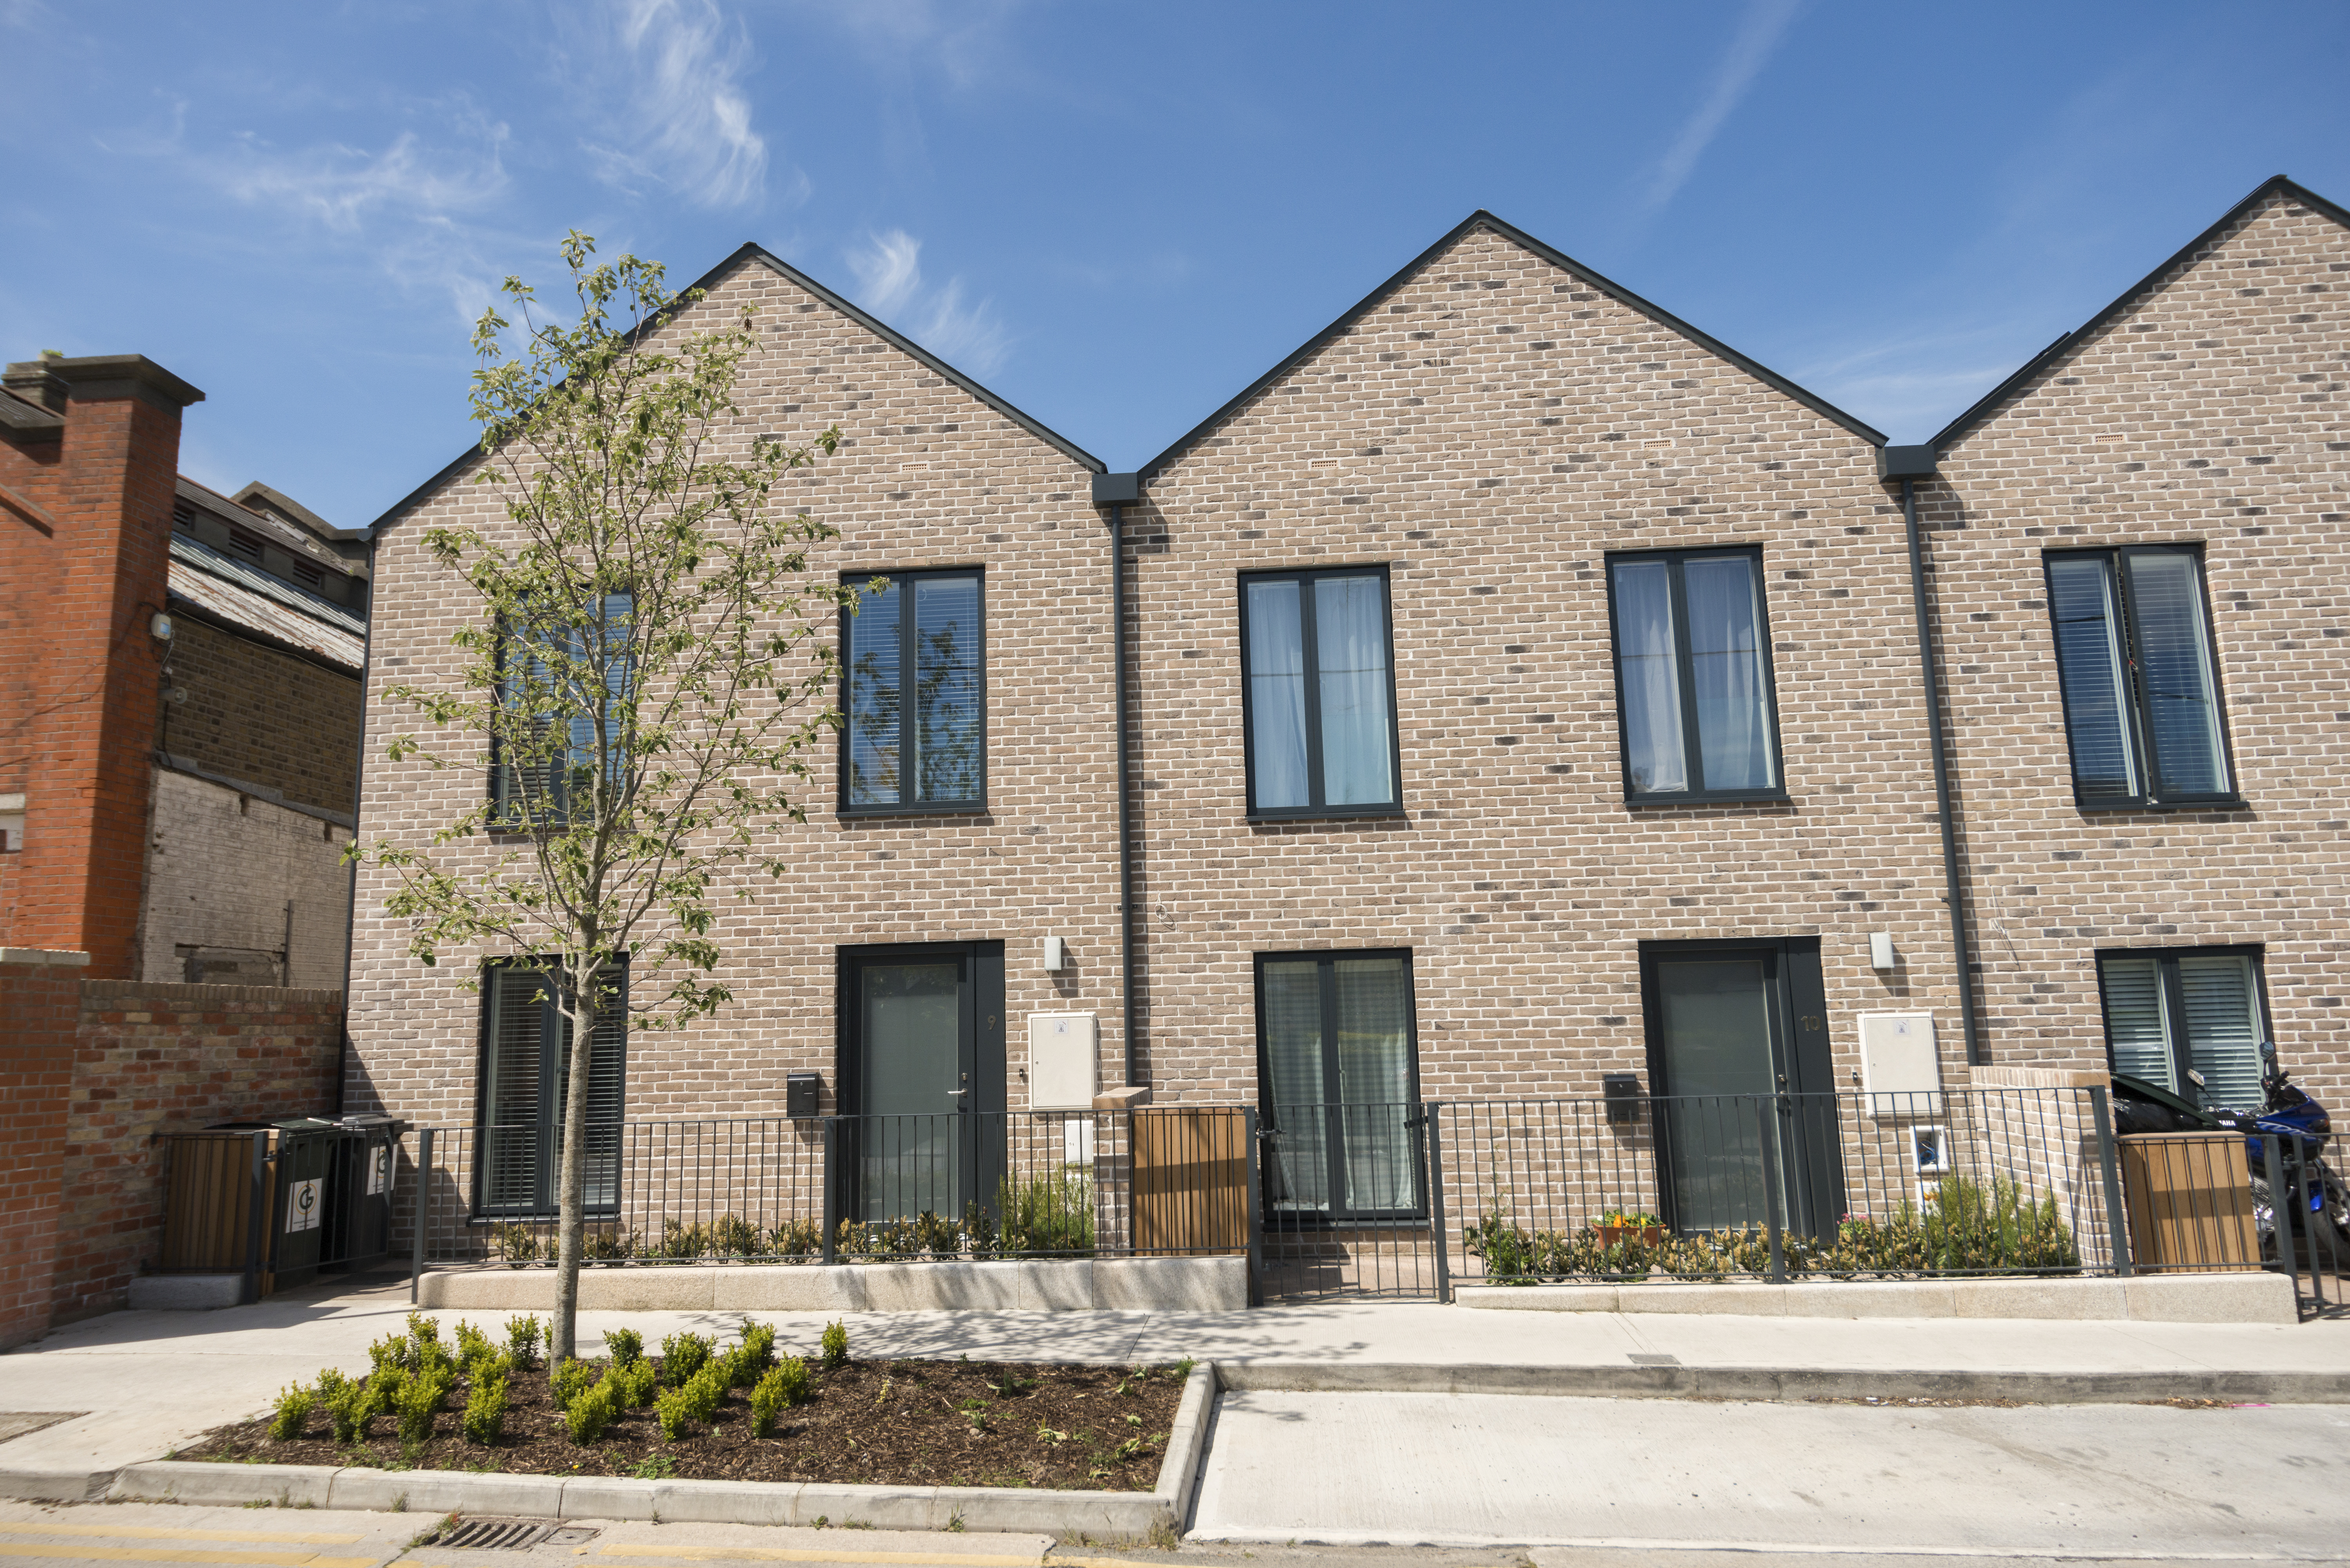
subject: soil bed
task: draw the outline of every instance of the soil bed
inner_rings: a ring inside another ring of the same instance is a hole
[[[754,1438],[746,1389],[731,1389],[712,1423],[692,1423],[678,1440],[664,1439],[652,1407],[629,1409],[591,1446],[574,1445],[551,1398],[544,1368],[513,1376],[503,1437],[494,1448],[470,1444],[459,1431],[468,1385],[449,1395],[429,1441],[403,1453],[393,1416],[377,1416],[359,1443],[336,1444],[324,1409],[313,1409],[296,1438],[272,1440],[266,1418],[216,1428],[174,1458],[190,1460],[525,1473],[867,1484],[983,1486],[1149,1491],[1154,1488],[1186,1379],[1180,1368],[1134,1369],[1083,1366],[902,1360],[848,1363],[834,1369],[815,1368],[809,1403],[781,1412],[773,1437]]]

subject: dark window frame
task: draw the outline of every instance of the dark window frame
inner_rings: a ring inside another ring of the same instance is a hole
[[[839,706],[843,718],[837,760],[837,815],[843,818],[865,818],[978,815],[989,812],[989,689],[986,573],[983,566],[976,565],[841,574],[843,587],[856,587],[879,576],[887,579],[890,593],[906,593],[899,612],[899,675],[901,693],[899,742],[900,793],[904,793],[903,782],[914,778],[914,733],[920,717],[903,703],[902,691],[908,670],[919,673],[916,623],[912,613],[912,587],[922,580],[969,578],[974,583],[977,603],[976,685],[979,714],[978,799],[968,801],[931,802],[901,800],[883,805],[858,805],[852,802],[851,767],[854,666],[852,650],[855,617],[845,605],[839,615],[841,672]]]
[[[472,1176],[472,1213],[476,1220],[550,1220],[559,1215],[560,1150],[552,1103],[557,1076],[553,1054],[560,1050],[562,1018],[551,994],[539,1001],[540,1110],[535,1197],[542,1201],[528,1205],[492,1204],[485,1189],[490,1174],[488,1150],[491,1064],[494,975],[502,971],[546,974],[545,961],[536,955],[486,960],[483,964],[476,1030],[477,1044],[473,1127],[476,1147]],[[619,962],[613,1004],[622,1020],[615,1099],[622,1114],[607,1126],[625,1126],[629,1044],[627,1012],[630,970],[624,956]],[[585,1205],[583,1212],[591,1220],[609,1220],[619,1213],[620,1149],[615,1148],[614,1202]]]
[[[1391,818],[1408,815],[1402,800],[1403,775],[1400,758],[1400,722],[1397,693],[1393,583],[1389,565],[1376,564],[1253,570],[1239,573],[1236,582],[1246,817],[1251,823],[1372,817]],[[1359,576],[1376,575],[1380,586],[1383,629],[1386,636],[1391,797],[1386,802],[1321,805],[1325,790],[1321,742],[1322,716],[1319,697],[1319,670],[1311,584],[1320,579]],[[1289,580],[1300,584],[1300,630],[1304,676],[1308,700],[1305,705],[1308,805],[1266,808],[1257,802],[1250,623],[1247,603],[1252,584]]]
[[[1616,709],[1620,780],[1625,805],[1638,809],[1730,803],[1770,803],[1788,801],[1786,759],[1780,734],[1781,705],[1776,689],[1768,587],[1761,545],[1729,545],[1608,552],[1603,557],[1603,576],[1607,605],[1609,638],[1607,648]],[[1703,757],[1698,719],[1682,568],[1690,559],[1743,556],[1752,558],[1755,572],[1758,649],[1762,656],[1762,691],[1768,708],[1769,745],[1774,785],[1761,789],[1638,791],[1634,787],[1620,649],[1615,571],[1619,565],[1658,561],[1669,566],[1669,592],[1674,618],[1675,656],[1684,755],[1692,781],[1703,781]]]
[[[2228,810],[2244,808],[2232,741],[2203,545],[2197,542],[2110,545],[2043,550],[2043,582],[2060,705],[2064,717],[2067,766],[2076,810],[2081,812]],[[2139,637],[2129,560],[2147,555],[2182,555],[2190,560],[2199,599],[2221,763],[2229,786],[2223,792],[2168,796],[2157,794],[2160,759],[2153,737],[2138,644]],[[2054,566],[2060,560],[2106,557],[2112,565],[2128,699],[2122,735],[2140,780],[2139,794],[2088,799],[2083,794],[2073,746],[2073,714],[2057,643],[2056,597]]]
[[[2265,946],[2257,942],[2131,947],[2099,947],[2093,951],[2093,965],[2098,981],[2100,1022],[2108,1072],[2116,1072],[2105,970],[2106,959],[2152,959],[2158,961],[2166,1016],[2183,1020],[2187,1015],[2184,989],[2177,961],[2183,957],[2241,957],[2251,960],[2253,994],[2263,1042],[2274,1043],[2274,1019],[2266,981]],[[2183,1028],[2170,1043],[2172,1064],[2179,1096],[2199,1106],[2204,1102],[2201,1091],[2189,1075],[2192,1066],[2191,1051]]]
[[[509,788],[510,763],[505,760],[498,733],[494,728],[488,741],[487,806],[486,830],[493,836],[527,835],[534,826],[523,816],[517,803],[519,791]],[[560,832],[569,824],[568,790],[570,768],[551,769],[544,826]],[[493,650],[493,701],[503,707],[507,701],[506,685],[508,650],[515,639],[502,619]],[[634,617],[634,591],[618,591],[605,595],[606,601],[620,597],[629,600],[628,616]]]
[[[1414,951],[1409,946],[1269,950],[1253,954],[1254,1044],[1259,1116],[1268,1131],[1277,1131],[1278,1114],[1272,1098],[1274,1085],[1266,1035],[1264,969],[1271,962],[1315,962],[1320,992],[1325,1107],[1338,1105],[1335,964],[1341,960],[1394,958],[1402,961],[1409,1091],[1405,1105],[1423,1108]],[[1418,1205],[1410,1210],[1341,1210],[1336,1200],[1344,1184],[1332,1187],[1333,1202],[1326,1210],[1282,1211],[1277,1223],[1292,1230],[1386,1224],[1405,1228],[1430,1224],[1430,1210],[1422,1108],[1407,1118]],[[1326,1154],[1335,1178],[1341,1181],[1346,1146],[1343,1136],[1328,1138]]]

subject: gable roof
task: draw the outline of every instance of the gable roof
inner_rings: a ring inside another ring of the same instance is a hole
[[[1883,446],[1887,437],[1815,394],[1735,350],[1658,306],[1481,208],[1139,470],[1145,480],[1181,456],[1210,432],[1397,291],[1468,234],[1482,228],[1522,248],[1792,398],[1874,445]]]
[[[678,294],[709,288],[745,263],[760,264],[845,316],[868,332],[897,348],[1094,473],[1106,472],[1106,463],[1023,411],[960,370],[756,244],[747,242]],[[477,441],[391,506],[366,527],[370,534],[395,524],[405,513],[473,461],[481,451]]]
[[[2163,279],[2267,202],[2279,197],[2297,202],[2350,228],[2350,212],[2279,174],[2264,182],[2212,224],[2102,309],[2081,327],[2066,332],[1952,421],[1928,442],[1937,453],[1970,432],[2034,380],[2049,366],[2162,284]]]

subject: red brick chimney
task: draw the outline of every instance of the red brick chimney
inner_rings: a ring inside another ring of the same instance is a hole
[[[89,978],[137,979],[138,936],[163,644],[154,633],[165,602],[182,409],[204,394],[140,355],[44,358],[8,366],[0,382],[0,798],[23,795],[22,846],[0,854],[0,947],[88,951]]]

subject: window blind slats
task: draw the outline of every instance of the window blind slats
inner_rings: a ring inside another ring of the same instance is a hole
[[[2260,1019],[2251,961],[2241,955],[2181,955],[2177,961],[2183,1002],[2189,1064],[2203,1076],[2202,1101],[2207,1106],[2257,1111],[2262,1105]]]
[[[2106,958],[2100,966],[2106,1018],[2113,1070],[2176,1092],[2178,1086],[2167,1026],[2159,963],[2153,958]]]
[[[2052,559],[2049,571],[2059,678],[2064,703],[2076,790],[2084,799],[2127,799],[2139,794],[2138,775],[2126,730],[2126,691],[2118,612],[2108,558],[2101,556],[2070,556]]]
[[[2195,560],[2179,552],[2130,552],[2127,556],[2141,680],[2160,793],[2166,795],[2218,794],[2227,789],[2215,684]]]

